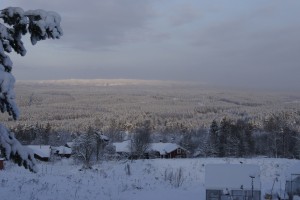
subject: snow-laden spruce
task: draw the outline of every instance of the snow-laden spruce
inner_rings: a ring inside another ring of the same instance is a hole
[[[38,41],[50,38],[55,39],[59,39],[63,34],[62,30],[60,26],[61,18],[57,13],[40,10],[34,10],[24,11],[23,9],[16,7],[8,7],[0,11],[0,19],[3,19],[0,23],[0,109],[2,113],[6,112],[16,120],[19,118],[19,111],[15,101],[14,85],[15,79],[11,72],[12,70],[13,63],[7,53],[14,51],[22,56],[26,56],[26,50],[22,41],[22,36],[29,33],[32,45],[35,45]],[[17,163],[36,172],[35,161],[33,157],[17,140],[4,126],[0,124],[0,149],[4,152],[7,159],[12,159]]]
[[[11,159],[19,165],[19,166],[23,166],[31,171],[35,172],[37,171],[36,162],[34,158],[34,156],[31,150],[26,147],[21,145],[19,141],[15,138],[14,134],[7,129],[6,127],[1,124],[0,125],[0,146],[4,149],[3,153],[4,153],[6,159]]]

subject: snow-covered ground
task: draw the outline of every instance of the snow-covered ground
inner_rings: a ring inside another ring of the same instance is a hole
[[[258,164],[261,171],[262,195],[266,191],[271,189],[274,179],[278,177],[279,182],[275,182],[274,191],[278,191],[280,187],[284,188],[285,179],[290,177],[285,175],[287,171],[295,165],[300,163],[299,160],[261,158],[250,159],[217,158],[201,158],[197,159],[162,159],[148,160],[122,161],[110,161],[95,165],[93,170],[79,171],[81,165],[75,165],[72,159],[65,159],[51,163],[39,163],[39,172],[35,174],[15,165],[10,163],[6,163],[6,169],[0,172],[0,200],[16,200],[20,199],[25,200],[71,200],[75,199],[84,200],[93,200],[97,199],[106,200],[132,200],[136,199],[151,200],[169,199],[176,200],[188,199],[193,200],[205,199],[204,179],[205,175],[205,164],[229,163]],[[182,176],[180,177],[180,171]]]

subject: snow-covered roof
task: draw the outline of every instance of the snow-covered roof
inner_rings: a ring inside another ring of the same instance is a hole
[[[100,134],[100,137],[102,140],[109,141],[109,137],[106,136],[102,134]]]
[[[73,146],[74,142],[67,142],[66,145],[67,146],[70,148]]]
[[[42,158],[49,158],[50,156],[51,150],[50,145],[27,145],[28,148],[32,150],[32,152]]]
[[[174,143],[151,143],[149,148],[148,151],[156,151],[160,153],[162,155],[164,155],[173,151],[179,148],[185,150],[185,149],[178,145]],[[113,144],[116,148],[116,152],[120,152],[129,153],[131,152],[130,147],[130,145],[131,141],[129,140],[118,143],[113,143]]]
[[[183,149],[185,149],[180,146],[174,143],[151,143],[150,147],[150,151],[157,151],[162,155],[167,154],[165,153],[169,153],[179,148]]]
[[[130,147],[131,142],[132,141],[128,140],[126,141],[125,141],[117,143],[113,143],[113,144],[116,148],[116,152],[119,153],[123,152],[125,153],[129,153],[131,152]]]
[[[52,147],[52,149],[56,151],[59,155],[64,154],[71,154],[72,153],[72,149],[68,147],[62,146],[58,146],[60,147]]]
[[[260,190],[261,186],[260,177],[260,169],[258,165],[242,164],[210,164],[206,165],[205,172],[205,185],[206,189],[223,190],[227,188],[230,190],[234,189],[239,190],[242,188],[245,190],[251,190],[252,186],[252,178],[249,176],[256,177],[253,180],[253,186],[254,190]]]

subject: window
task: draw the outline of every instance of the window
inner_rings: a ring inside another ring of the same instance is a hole
[[[179,147],[177,150],[177,154],[181,154],[181,149]]]

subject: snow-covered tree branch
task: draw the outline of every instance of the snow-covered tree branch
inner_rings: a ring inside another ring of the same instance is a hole
[[[13,63],[7,54],[13,51],[22,56],[26,56],[26,50],[22,41],[22,36],[28,33],[30,34],[31,42],[34,46],[38,41],[50,38],[55,39],[59,39],[63,33],[60,26],[61,18],[57,13],[40,10],[34,10],[24,11],[23,9],[16,7],[9,7],[0,11],[0,30],[0,109],[2,113],[6,112],[16,120],[19,118],[19,111],[15,101],[14,85],[15,79],[11,72],[12,70]],[[20,164],[33,171],[36,171],[35,162],[33,156],[25,150],[13,135],[2,125],[0,125],[0,147],[5,153],[7,159],[11,159]]]
[[[10,159],[12,160],[20,166],[23,166],[31,171],[36,172],[37,170],[36,163],[33,154],[28,148],[21,145],[19,141],[15,138],[13,133],[9,131],[6,127],[0,124],[0,145],[2,152],[4,155],[6,159]]]

